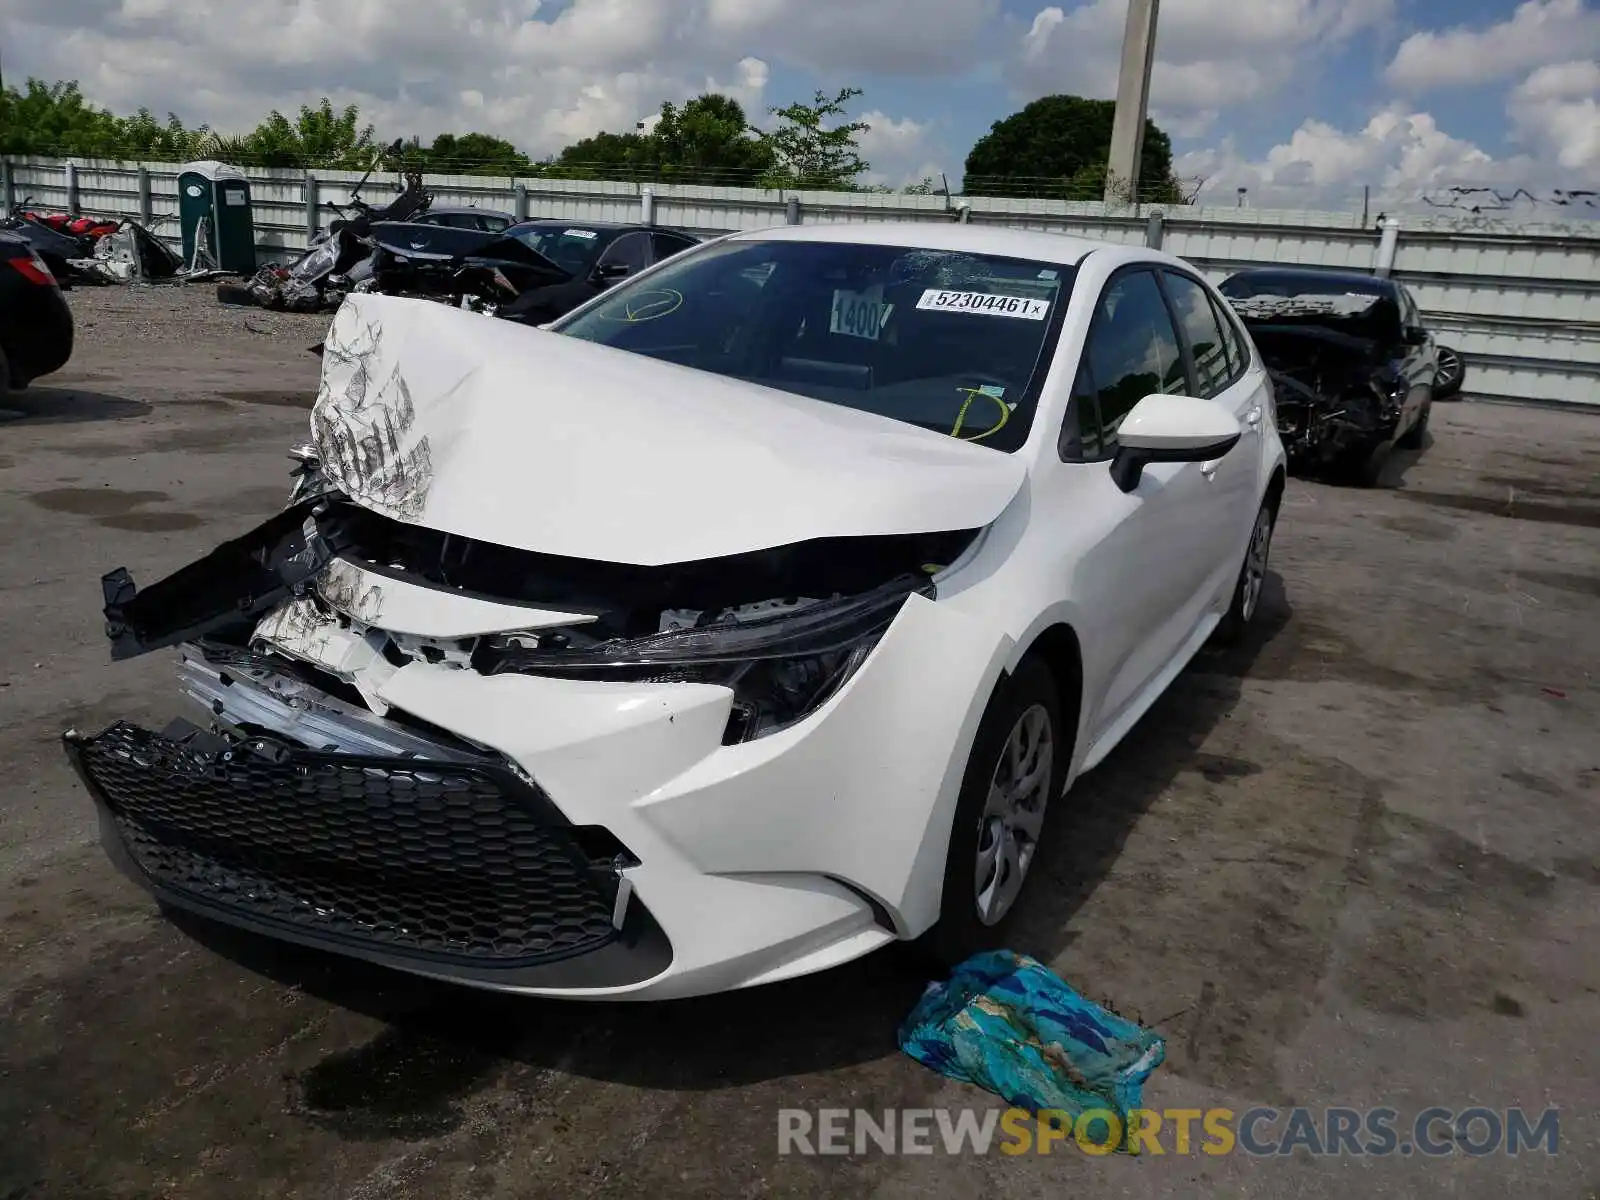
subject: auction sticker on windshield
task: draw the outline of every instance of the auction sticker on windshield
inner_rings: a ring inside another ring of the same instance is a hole
[[[927,289],[916,304],[919,310],[948,311],[1011,317],[1038,321],[1045,319],[1050,307],[1047,301],[1025,297],[988,293]]]
[[[830,318],[830,333],[877,341],[889,315],[881,285],[876,285],[861,291],[835,290]]]

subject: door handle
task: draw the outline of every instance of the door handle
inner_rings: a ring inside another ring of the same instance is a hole
[[[1263,409],[1259,406],[1254,406],[1246,413],[1245,422],[1251,426],[1258,426],[1262,420],[1263,414]]]

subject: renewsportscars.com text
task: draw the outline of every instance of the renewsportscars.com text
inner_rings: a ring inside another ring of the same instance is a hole
[[[877,1111],[842,1109],[781,1109],[778,1114],[778,1154],[858,1156],[872,1154],[1047,1154],[1072,1150],[1100,1156],[1125,1149],[1132,1153],[1222,1156],[1241,1153],[1258,1158],[1297,1155],[1348,1157],[1555,1154],[1559,1152],[1559,1110],[1428,1107],[1407,1118],[1392,1108],[1300,1107],[1284,1110],[1260,1107],[1238,1112],[1228,1109],[1134,1109],[1126,1125],[1110,1110],[1090,1110],[1074,1120],[1069,1113],[1047,1110],[1035,1115],[1019,1109],[890,1109]]]

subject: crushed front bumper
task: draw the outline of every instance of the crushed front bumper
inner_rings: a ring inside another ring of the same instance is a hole
[[[439,545],[439,581],[390,565],[406,557],[369,512],[311,496],[157,584],[140,590],[123,570],[104,577],[105,611],[114,659],[181,645],[180,687],[202,723],[157,734],[117,726],[96,738],[68,737],[68,748],[98,802],[110,853],[163,901],[264,933],[443,978],[519,993],[595,999],[668,999],[754,986],[831,967],[927,930],[939,914],[947,838],[970,741],[1013,646],[986,621],[913,593],[859,668],[807,718],[752,740],[727,744],[734,691],[704,682],[591,680],[474,668],[469,650],[482,636],[565,627],[593,619],[590,584],[566,579],[547,604],[467,588],[458,553]],[[494,821],[521,821],[531,811],[541,841],[528,859],[486,855]],[[579,934],[560,941],[544,919],[532,938],[520,922],[548,916],[543,890],[553,869],[556,890],[580,906]],[[416,896],[451,898],[448,929]],[[608,941],[598,926],[601,911],[622,913]],[[412,796],[448,804],[438,820]],[[439,823],[466,823],[449,837]]]
[[[621,874],[638,861],[606,829],[570,825],[544,794],[503,765],[317,752],[275,741],[233,739],[178,721],[160,734],[121,722],[94,736],[67,733],[66,751],[97,805],[105,846],[116,864],[164,903],[271,936],[461,983],[504,988],[615,988],[637,984],[661,973],[672,961],[669,941]]]

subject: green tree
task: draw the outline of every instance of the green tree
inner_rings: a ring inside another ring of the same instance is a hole
[[[250,161],[258,165],[301,168],[319,166],[337,169],[365,169],[376,147],[374,127],[370,124],[362,125],[358,106],[352,104],[336,112],[328,98],[323,98],[318,106],[302,106],[297,119],[292,121],[275,109],[245,140]]]
[[[663,103],[658,120],[646,137],[664,180],[682,183],[732,186],[755,186],[774,163],[772,145],[751,127],[743,107],[730,97],[712,93],[701,95],[679,108],[670,102]]]
[[[588,178],[650,179],[681,183],[756,186],[773,165],[772,147],[749,123],[743,107],[729,97],[714,93],[699,96],[680,107],[671,101],[662,104],[657,120],[649,128],[641,121],[632,133],[603,132],[567,146],[552,161],[541,165],[541,173],[565,177]]]
[[[6,88],[0,92],[0,152],[22,155],[66,155],[92,157],[118,157],[121,146],[121,127],[114,114],[86,102],[76,81],[60,81],[50,84],[30,76],[22,89]]]
[[[653,177],[658,170],[654,144],[650,138],[638,132],[619,134],[603,132],[574,143],[565,148],[552,160],[542,166],[541,173],[558,177],[591,179]]]
[[[447,173],[468,174],[487,174],[511,176],[531,173],[533,165],[530,159],[507,140],[484,133],[470,132],[461,135],[439,134],[423,156],[423,165],[419,168]]]
[[[1113,101],[1088,99],[1068,94],[1041,98],[994,125],[975,145],[967,157],[964,190],[968,195],[1066,198],[1077,200],[1097,200],[1103,197],[1115,105]],[[1172,173],[1171,139],[1152,122],[1147,120],[1141,158],[1138,201],[1150,203],[1182,203],[1181,186]]]
[[[211,130],[204,125],[192,130],[186,128],[175,114],[169,113],[166,122],[158,122],[148,108],[140,108],[133,117],[119,119],[119,139],[122,156],[133,159],[156,161],[187,161],[199,157],[203,147],[211,141]]]
[[[780,124],[766,136],[775,160],[763,179],[765,186],[821,190],[856,190],[858,177],[871,168],[859,155],[858,136],[871,128],[862,121],[841,123],[848,101],[863,94],[860,88],[846,88],[830,99],[825,92],[818,90],[811,105],[799,103],[769,110]]]

